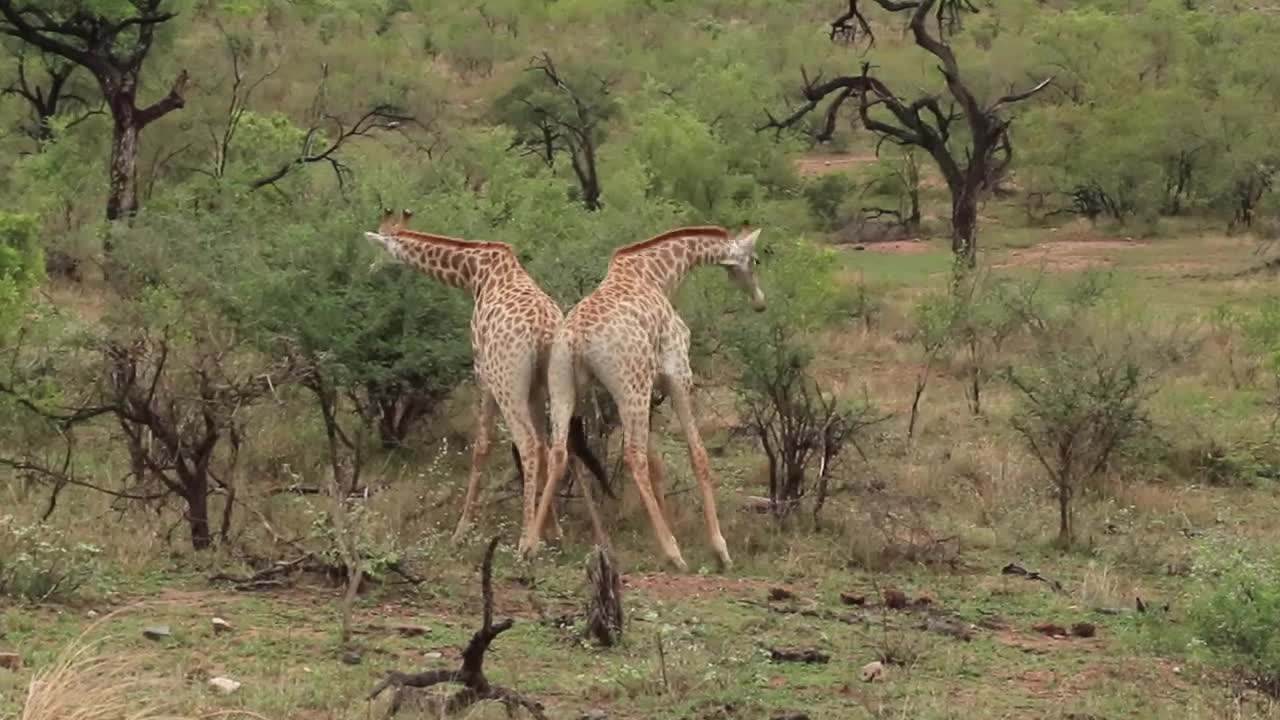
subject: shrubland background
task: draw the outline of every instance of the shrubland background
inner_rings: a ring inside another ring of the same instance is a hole
[[[1280,678],[1280,568],[1275,534],[1280,327],[1271,244],[1280,227],[1272,185],[1280,166],[1279,8],[1204,0],[979,1],[945,32],[968,86],[984,103],[1052,76],[1045,90],[1008,107],[1010,166],[983,189],[975,270],[952,267],[949,190],[929,154],[864,129],[851,100],[826,133],[823,103],[788,129],[766,127],[801,105],[804,82],[871,71],[906,101],[934,96],[943,114],[955,107],[932,58],[913,43],[900,16],[868,12],[876,41],[831,39],[841,2],[757,0],[256,1],[59,0],[32,5],[52,23],[105,22],[123,58],[149,26],[136,106],[181,97],[141,130],[131,178],[138,211],[111,209],[112,110],[90,72],[8,35],[0,116],[0,650],[20,653],[23,668],[0,671],[0,713],[39,718],[26,684],[100,613],[127,608],[90,632],[110,634],[98,651],[132,658],[145,684],[67,686],[66,697],[152,697],[191,717],[235,709],[274,718],[365,718],[365,693],[385,670],[449,666],[478,622],[476,566],[484,539],[498,534],[497,612],[518,618],[488,660],[493,678],[543,699],[552,717],[772,717],[803,710],[811,717],[1273,717]],[[677,535],[697,574],[665,574],[619,461],[606,407],[588,419],[621,498],[604,509],[627,589],[624,645],[598,650],[580,639],[581,562],[591,537],[577,502],[566,502],[565,539],[530,566],[513,559],[518,513],[508,453],[494,449],[482,517],[470,542],[450,545],[467,467],[471,417],[468,297],[377,259],[363,237],[384,207],[413,209],[419,230],[513,243],[531,273],[567,310],[601,279],[612,249],[686,223],[763,226],[761,276],[770,309],[756,316],[716,270],[694,273],[676,302],[694,333],[698,402],[735,569],[712,573],[679,432],[665,404],[657,409]],[[819,646],[833,657],[820,667],[771,663],[769,646]],[[1092,638],[1047,636],[1034,625],[1094,623]],[[882,607],[887,588],[931,599],[903,612]],[[345,623],[341,587],[359,569],[365,580]],[[233,580],[292,562],[256,593]],[[860,683],[859,667],[880,658],[889,668],[884,682]],[[1063,588],[1000,572],[1010,562],[1041,572]],[[203,684],[217,674],[245,683],[226,697]],[[962,159],[970,141],[959,118],[948,146]],[[394,622],[427,624],[426,637],[400,637]],[[173,636],[151,643],[140,628],[168,623]],[[237,628],[216,636],[207,622],[218,614]],[[767,603],[769,587],[787,587],[794,599]],[[163,23],[114,24],[170,11]],[[966,642],[938,630],[974,626]]]

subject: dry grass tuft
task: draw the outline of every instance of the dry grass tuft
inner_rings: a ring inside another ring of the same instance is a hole
[[[155,720],[180,717],[166,714],[166,704],[157,698],[163,697],[159,681],[144,674],[145,655],[122,656],[93,653],[102,640],[87,643],[82,636],[67,647],[55,663],[37,674],[30,683],[20,720]]]
[[[75,640],[69,643],[53,664],[36,673],[30,682],[27,695],[19,720],[189,720],[188,716],[174,713],[171,698],[175,696],[173,683],[155,675],[146,654],[105,653],[97,650],[110,636],[89,640],[89,636],[107,621],[132,608],[123,608],[101,618],[92,624]],[[252,712],[235,710],[216,713],[204,717],[243,717],[268,720]]]

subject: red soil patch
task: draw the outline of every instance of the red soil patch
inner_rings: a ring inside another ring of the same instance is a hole
[[[853,168],[873,163],[877,161],[876,155],[819,154],[811,155],[796,159],[794,163],[797,173],[802,176],[816,176],[839,172],[845,172]]]
[[[634,591],[653,597],[666,600],[682,600],[733,597],[751,597],[763,600],[769,588],[782,587],[793,592],[797,592],[795,587],[780,583],[757,579],[688,575],[660,574],[642,575],[632,574],[623,576],[623,583],[627,591]]]
[[[923,254],[929,252],[932,246],[928,243],[916,240],[899,240],[893,241],[876,242],[845,246],[846,247],[887,254],[899,254],[908,255]]]
[[[1045,635],[1038,632],[1023,632],[1019,630],[1012,629],[995,632],[993,636],[996,641],[1004,645],[1037,654],[1045,654],[1069,647],[1078,648],[1082,646],[1094,649],[1100,649],[1103,645],[1102,641],[1097,637],[1085,639],[1076,637],[1060,637]]]
[[[994,266],[998,268],[1023,267],[1043,267],[1048,271],[1067,272],[1094,267],[1108,267],[1114,265],[1118,254],[1130,250],[1144,247],[1145,243],[1129,240],[1102,238],[1095,236],[1082,237],[1078,236],[1073,238],[1048,240],[1029,248],[1019,249],[1010,252],[1005,261]]]

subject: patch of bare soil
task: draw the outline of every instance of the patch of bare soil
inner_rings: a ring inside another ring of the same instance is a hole
[[[1170,698],[1175,696],[1175,690],[1186,685],[1169,661],[1150,659],[1137,664],[1121,663],[1095,664],[1063,671],[1051,670],[1026,670],[1013,675],[1007,679],[1013,686],[1021,688],[1028,696],[1043,699],[1064,699],[1087,695],[1095,688],[1112,680],[1121,679],[1132,682],[1135,675],[1148,678],[1147,684],[1152,695]]]
[[[1100,638],[1059,637],[1033,632],[1026,632],[1015,629],[996,631],[992,637],[1001,644],[1033,654],[1045,654],[1064,649],[1079,649],[1083,646],[1094,650],[1102,648],[1104,643]]]
[[[927,253],[932,247],[928,243],[918,240],[899,240],[897,241],[890,241],[867,243],[859,245],[849,246],[853,249],[888,254],[896,254],[911,255]]]
[[[873,163],[877,161],[876,155],[822,154],[816,154],[802,157],[795,160],[795,167],[798,174],[802,176],[816,176],[839,172],[845,172],[853,168]]]
[[[1043,267],[1050,272],[1068,272],[1097,267],[1109,267],[1115,264],[1117,255],[1126,251],[1144,247],[1146,243],[1125,239],[1108,238],[1104,236],[1067,231],[1056,235],[1054,240],[1047,240],[1029,248],[1018,249],[1009,253],[1004,262],[997,264],[995,268],[1026,267]]]
[[[665,600],[680,600],[735,597],[745,597],[763,599],[771,588],[782,587],[795,593],[797,588],[785,584],[758,579],[689,575],[659,574],[625,574],[622,581],[627,591],[632,591]]]

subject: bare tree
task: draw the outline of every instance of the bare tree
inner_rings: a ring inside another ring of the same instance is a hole
[[[389,131],[398,129],[407,123],[415,123],[415,119],[391,104],[379,103],[349,123],[328,110],[327,95],[328,64],[322,66],[322,75],[308,118],[309,124],[296,156],[269,173],[252,180],[249,184],[251,191],[273,185],[297,169],[313,163],[326,163],[331,167],[340,186],[344,186],[351,175],[350,169],[342,160],[340,152],[347,143],[355,139],[367,137],[377,130]],[[233,119],[243,109],[232,108]]]
[[[208,128],[214,147],[213,167],[210,172],[216,178],[222,178],[226,172],[230,151],[253,94],[280,69],[278,63],[259,73],[253,75],[247,67],[254,49],[229,33],[221,23],[216,24],[223,38],[231,68],[231,87],[223,124],[219,128],[210,121]]]
[[[95,383],[74,405],[56,406],[29,396],[26,392],[47,382],[48,360],[18,360],[18,351],[12,351],[11,381],[0,381],[0,395],[42,425],[39,431],[57,443],[35,442],[15,456],[0,456],[0,465],[52,488],[44,518],[54,513],[60,493],[68,487],[81,487],[125,501],[163,503],[174,497],[181,499],[193,549],[203,550],[212,544],[209,498],[220,491],[225,497],[219,536],[228,538],[236,492],[235,473],[245,429],[244,410],[267,395],[273,387],[289,381],[295,366],[291,359],[269,368],[239,368],[230,346],[205,340],[179,347],[172,326],[159,331],[141,331],[124,340],[105,340],[91,350],[102,366]],[[130,471],[114,485],[80,473],[74,460],[77,428],[92,428],[99,417],[113,420],[130,461]],[[15,374],[19,362],[28,367]],[[59,352],[72,352],[63,345]]]
[[[320,410],[325,430],[331,470],[330,492],[335,539],[346,572],[346,587],[340,607],[341,627],[341,643],[346,647],[352,640],[352,618],[354,602],[363,579],[364,566],[361,562],[357,528],[349,511],[350,496],[359,483],[362,467],[361,444],[345,430],[339,415],[341,398],[339,389],[320,363],[313,361],[304,376],[303,385],[312,391]]]
[[[12,51],[15,62],[14,78],[7,86],[0,90],[0,94],[20,97],[30,106],[31,120],[21,131],[41,145],[52,138],[52,121],[54,117],[75,107],[79,107],[80,115],[68,123],[69,128],[94,115],[101,114],[102,110],[94,107],[72,80],[78,66],[70,61],[42,52],[35,53],[34,60],[26,45],[21,45]],[[39,75],[32,73],[36,67]]]
[[[759,440],[767,461],[769,508],[779,520],[788,517],[811,491],[815,493],[814,516],[816,525],[827,494],[829,477],[846,443],[855,442],[858,434],[888,419],[865,398],[861,406],[847,406],[832,394],[822,390],[809,372],[807,356],[794,351],[799,339],[785,326],[778,325],[771,329],[762,353],[747,363],[739,392],[739,401],[746,424]],[[810,476],[816,462],[817,476],[811,481]]]
[[[53,8],[45,0],[0,0],[0,33],[14,37],[49,55],[62,58],[89,71],[97,81],[113,122],[106,218],[111,221],[130,218],[138,210],[137,167],[140,134],[149,124],[184,106],[188,77],[185,70],[179,73],[166,96],[151,104],[139,108],[137,97],[141,71],[152,46],[157,28],[176,17],[176,13],[160,10],[164,0],[129,0],[130,13],[111,17],[86,0],[58,3]],[[108,238],[103,249],[110,254],[111,244]]]
[[[557,67],[549,54],[544,52],[541,56],[534,58],[528,70],[542,75],[544,82],[525,81],[497,102],[498,113],[519,131],[512,147],[522,147],[541,158],[550,167],[559,155],[567,156],[580,188],[582,201],[587,210],[600,209],[602,190],[597,168],[597,153],[603,138],[603,124],[616,110],[611,94],[612,80],[592,74],[590,82],[571,84]]]
[[[946,87],[946,98],[933,93],[912,100],[901,97],[872,73],[871,63],[863,63],[860,74],[840,76],[824,81],[820,75],[811,79],[802,69],[804,103],[781,120],[767,112],[767,120],[758,130],[791,128],[826,101],[824,126],[814,136],[823,142],[834,134],[838,112],[847,100],[856,99],[860,123],[883,140],[905,147],[918,147],[930,154],[946,181],[952,200],[952,249],[958,261],[971,268],[976,264],[977,209],[984,193],[992,189],[1010,164],[1013,152],[1005,110],[1044,89],[1053,78],[1047,78],[1024,91],[1011,91],[990,103],[983,103],[963,79],[960,66],[948,38],[958,27],[964,14],[978,11],[969,0],[868,0],[888,13],[907,15],[907,28],[917,46],[936,58]],[[848,0],[847,8],[831,25],[831,38],[854,42],[865,37],[869,47],[875,43],[872,25],[865,12],[865,0]],[[956,133],[961,122],[967,132]]]
[[[227,505],[234,503],[236,487],[232,479],[244,430],[241,411],[270,392],[273,386],[286,382],[293,369],[292,362],[266,372],[234,373],[230,347],[201,342],[188,357],[182,357],[173,347],[170,328],[156,334],[145,332],[126,342],[106,342],[100,351],[105,365],[100,382],[100,405],[117,421],[132,463],[131,474],[140,488],[154,480],[164,490],[183,499],[193,550],[208,549],[212,539],[208,498],[218,488],[225,492]],[[232,517],[229,506],[223,512],[221,534],[225,539]],[[215,462],[217,450],[224,440],[230,449],[221,463]]]

